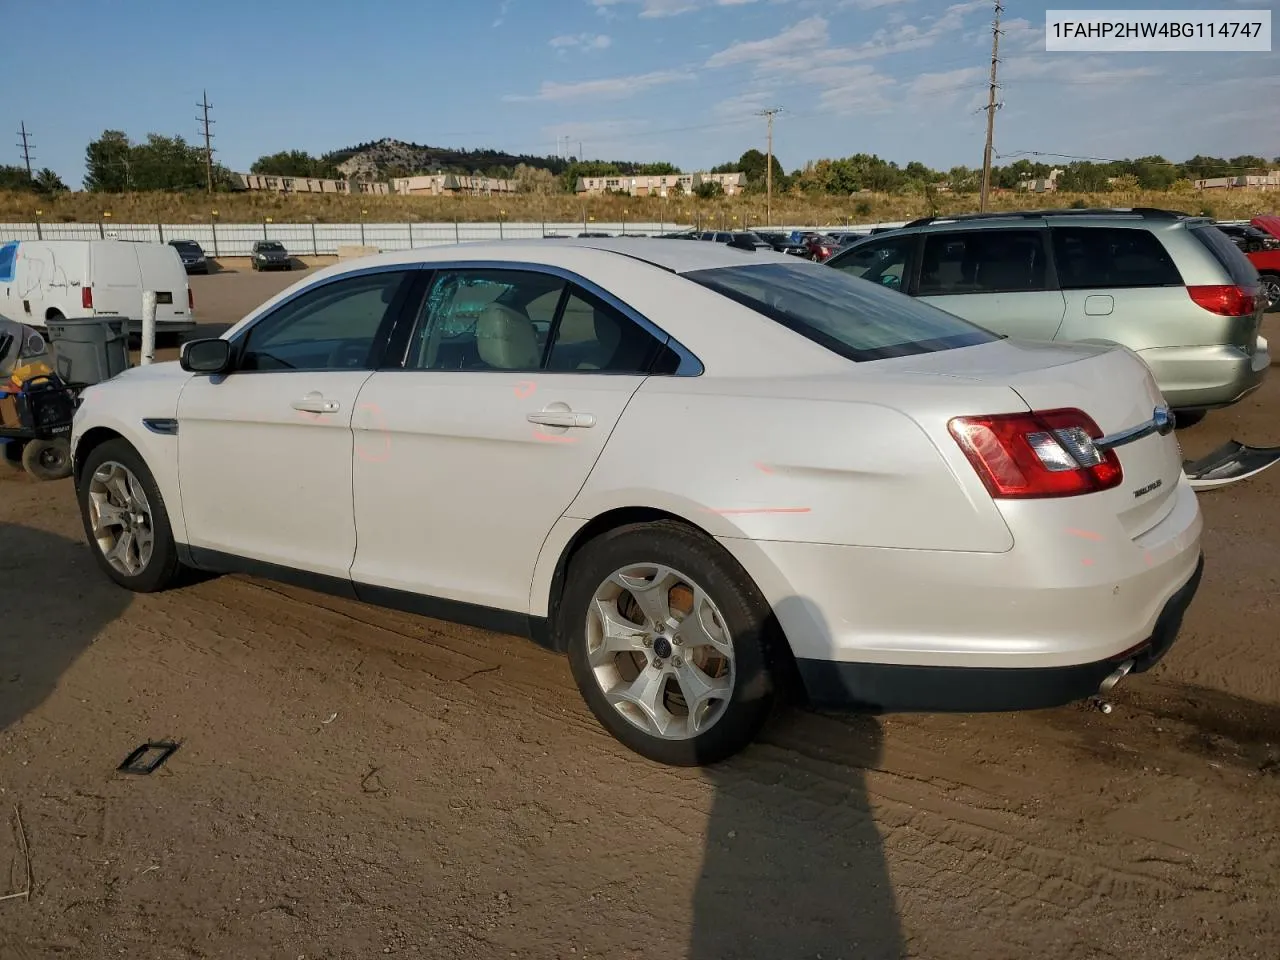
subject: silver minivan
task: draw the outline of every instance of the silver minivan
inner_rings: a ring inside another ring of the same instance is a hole
[[[1207,409],[1233,404],[1260,386],[1270,364],[1269,348],[1258,332],[1266,305],[1255,268],[1211,220],[1156,209],[1003,212],[916,220],[899,229],[853,243],[828,260],[828,265],[917,297],[997,333],[1020,339],[1119,343],[1135,351],[1149,365],[1165,397],[1183,423],[1197,421]]]

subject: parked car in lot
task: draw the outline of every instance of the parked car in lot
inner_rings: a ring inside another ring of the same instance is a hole
[[[187,239],[169,240],[169,245],[176,250],[186,273],[191,274],[196,273],[207,274],[211,271],[207,258],[202,248],[196,241]]]
[[[1226,223],[1215,223],[1216,227],[1228,237],[1245,254],[1266,250],[1280,249],[1280,239],[1273,237],[1265,231],[1250,224]]]
[[[281,241],[261,240],[254,242],[251,252],[251,262],[254,271],[277,269],[292,270],[293,265],[292,259]]]
[[[1258,216],[1251,221],[1251,226],[1265,234],[1274,245],[1246,255],[1258,272],[1263,295],[1268,301],[1267,311],[1272,312],[1280,311],[1280,216]]]
[[[840,245],[837,240],[824,234],[810,233],[802,237],[802,242],[808,253],[808,258],[816,262],[823,262],[829,259],[836,251]]]
[[[774,251],[795,256],[808,257],[808,248],[801,242],[792,240],[787,233],[772,231],[757,231],[757,234],[771,246]]]
[[[1026,339],[1122,344],[1137,352],[1152,370],[1163,394],[1183,422],[1194,422],[1208,409],[1233,404],[1260,386],[1271,362],[1267,341],[1258,333],[1265,304],[1255,267],[1209,220],[1158,210],[1048,210],[921,219],[890,233],[855,243],[829,260],[830,266],[909,294],[1003,335]]]
[[[163,334],[185,332],[195,328],[194,299],[178,253],[169,244],[103,239],[18,241],[0,244],[0,311],[9,319],[43,329],[49,322],[85,317],[127,319],[130,332],[140,331],[144,289],[157,292],[156,330]]]
[[[620,239],[476,243],[383,254],[321,269],[270,300],[221,336],[184,343],[180,361],[137,367],[85,391],[73,428],[74,483],[90,547],[105,576],[143,593],[173,585],[184,568],[250,572],[393,607],[526,636],[567,655],[575,681],[600,723],[634,751],[668,764],[714,763],[747,745],[792,677],[814,705],[961,711],[1020,709],[1074,701],[1159,660],[1173,642],[1200,577],[1201,511],[1183,472],[1169,412],[1147,367],[1130,351],[1095,345],[1015,342],[878,285],[782,254],[717,244],[643,243]]]

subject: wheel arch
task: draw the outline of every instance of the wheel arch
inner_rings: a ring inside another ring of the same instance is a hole
[[[93,450],[104,443],[114,439],[120,439],[132,443],[129,439],[110,427],[97,426],[90,429],[77,439],[75,446],[72,451],[73,463],[73,483],[78,488],[80,484],[84,463]]]
[[[555,652],[566,652],[566,640],[556,625],[569,567],[575,554],[591,541],[608,532],[624,526],[662,522],[676,523],[700,534],[718,546],[731,561],[739,565],[770,608],[772,625],[776,631],[774,672],[776,682],[792,696],[803,696],[792,646],[780,619],[768,600],[768,592],[748,566],[726,549],[719,539],[703,526],[676,513],[655,507],[628,506],[609,509],[581,525],[568,539],[558,556],[550,578],[547,596],[546,628],[542,644]]]

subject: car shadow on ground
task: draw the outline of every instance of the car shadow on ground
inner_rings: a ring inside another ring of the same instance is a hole
[[[0,732],[36,708],[54,691],[62,675],[93,642],[102,629],[120,616],[128,606],[132,595],[112,584],[96,567],[87,545],[48,532],[0,522]]]
[[[703,863],[694,896],[689,960],[723,960],[794,957],[853,960],[898,960],[906,951],[881,838],[869,801],[864,772],[877,766],[881,753],[882,727],[871,715],[843,717],[838,741],[823,745],[829,724],[803,710],[785,709],[765,731],[764,742],[729,761],[703,771],[717,789],[707,829]],[[823,617],[809,601],[792,597],[778,605],[801,604],[820,625]],[[805,743],[803,754],[791,746]]]

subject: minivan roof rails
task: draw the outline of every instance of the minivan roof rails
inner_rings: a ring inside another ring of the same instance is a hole
[[[1016,211],[997,211],[981,213],[934,216],[920,218],[907,223],[904,228],[921,226],[933,223],[958,222],[993,219],[1037,219],[1047,217],[1074,216],[1107,216],[1126,215],[1155,220],[1172,220],[1194,216],[1184,212],[1145,207],[1133,208],[1074,208]]]

